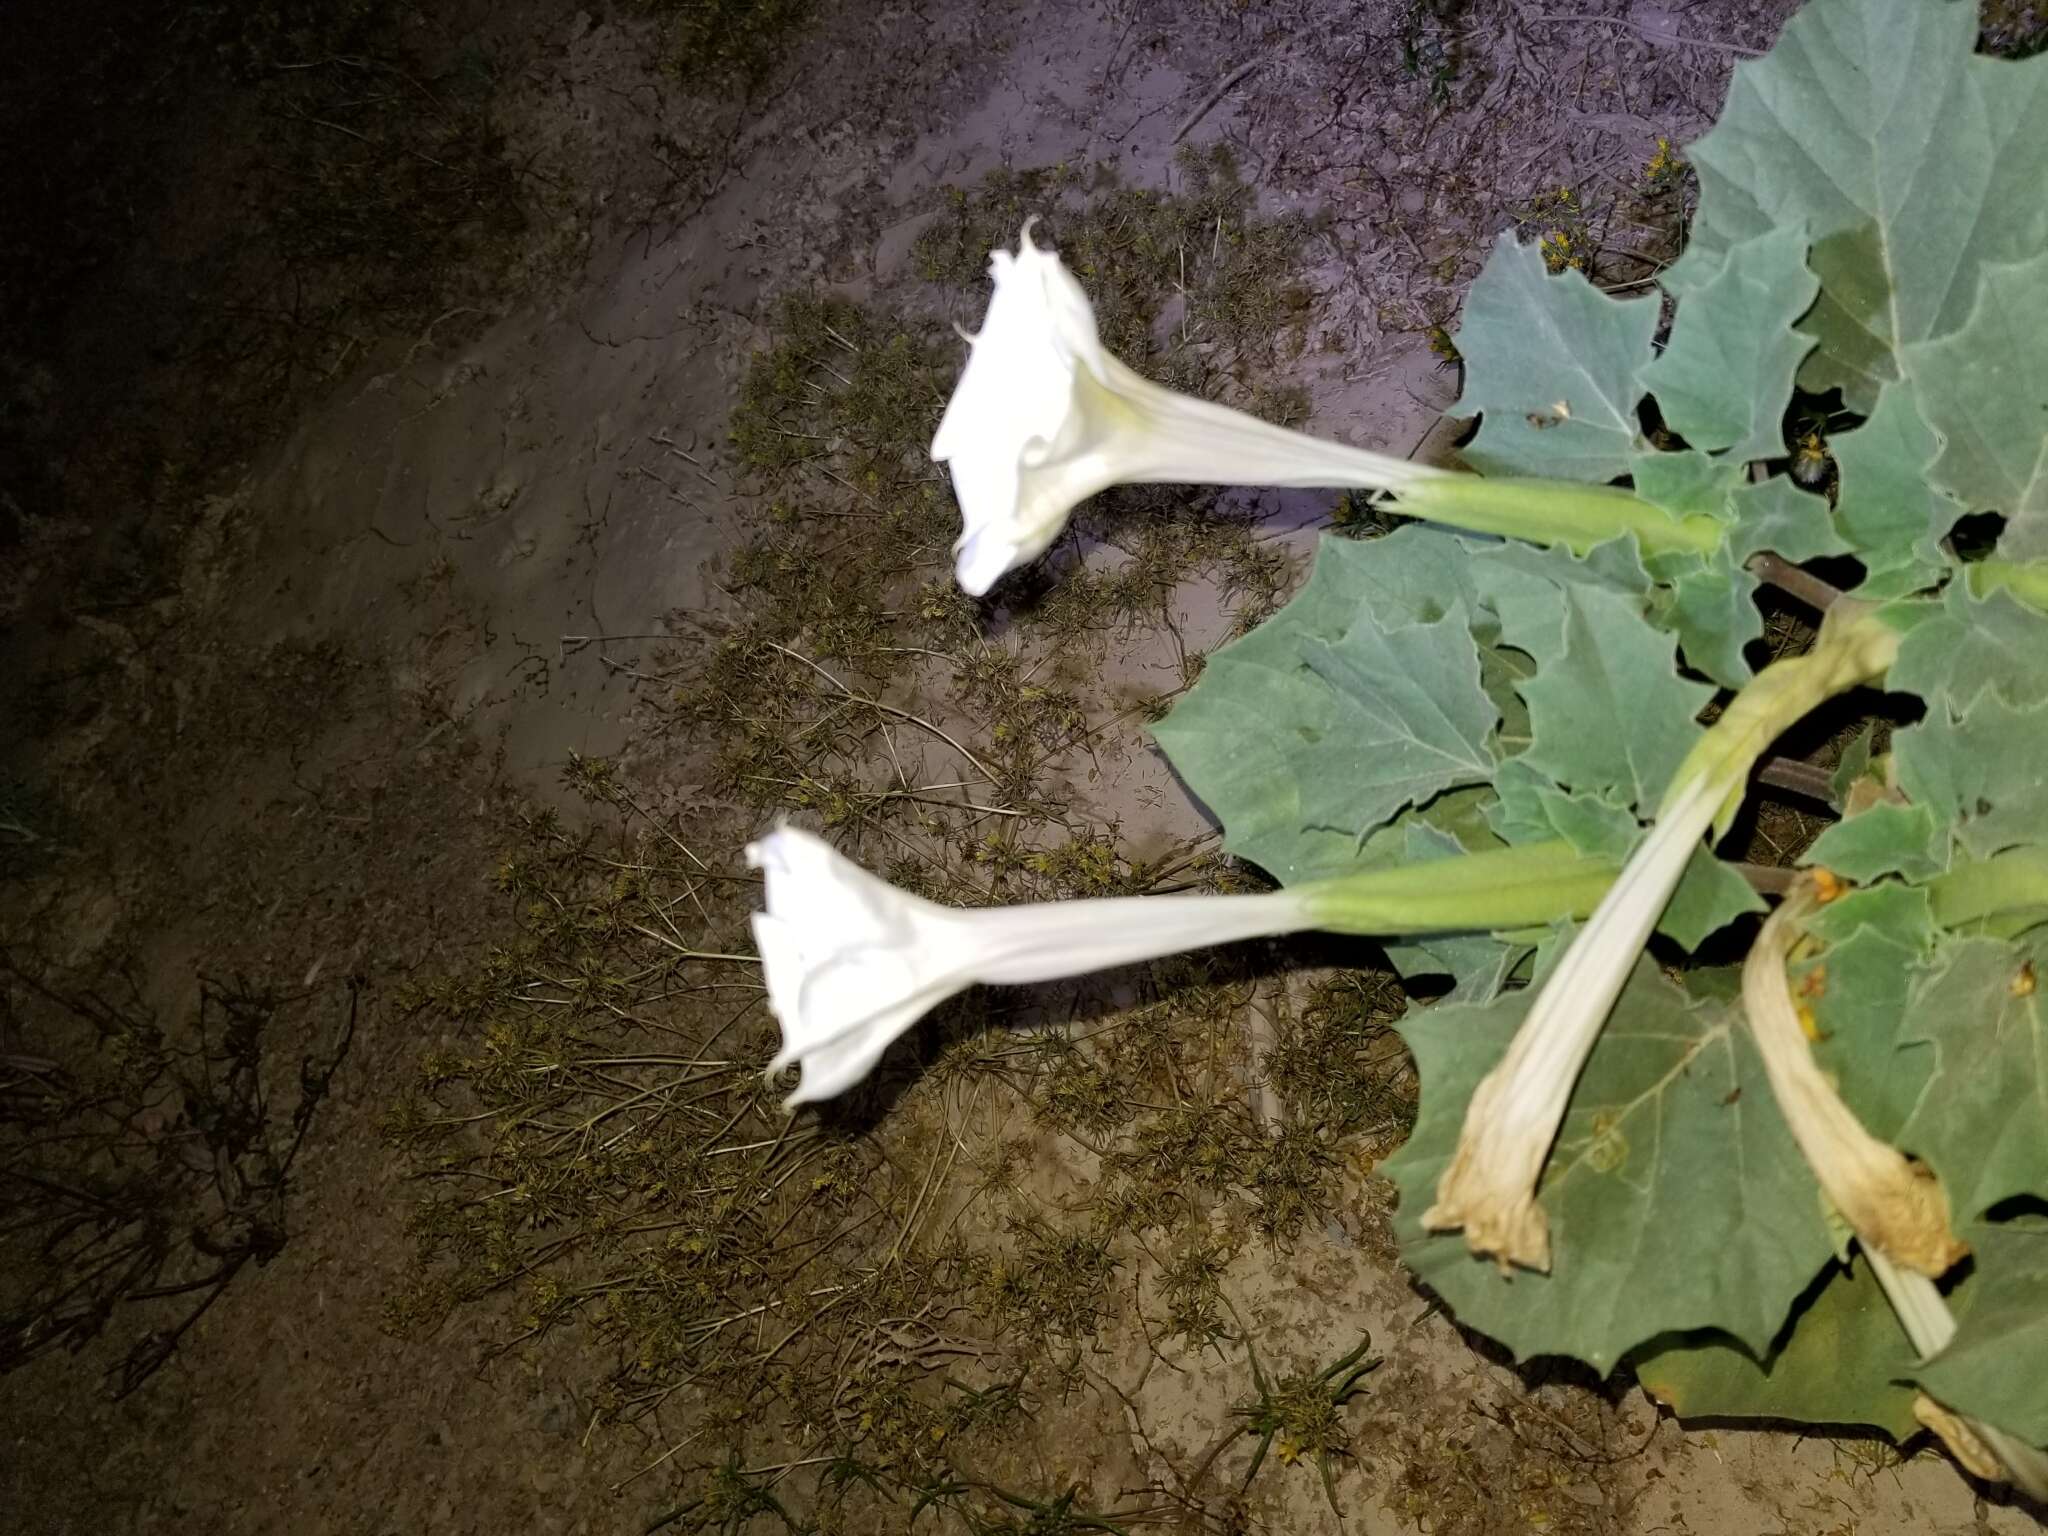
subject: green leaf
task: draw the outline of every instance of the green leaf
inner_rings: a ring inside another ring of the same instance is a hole
[[[1780,1117],[1736,1005],[1687,997],[1646,959],[1638,964],[1585,1070],[1542,1179],[1540,1196],[1551,1226],[1552,1266],[1547,1275],[1518,1270],[1509,1276],[1470,1254],[1461,1235],[1424,1235],[1419,1222],[1454,1151],[1471,1091],[1503,1053],[1532,996],[1525,990],[1483,1007],[1430,1008],[1400,1024],[1424,1082],[1421,1115],[1408,1143],[1384,1168],[1401,1189],[1397,1228],[1406,1262],[1468,1324],[1503,1342],[1519,1357],[1565,1353],[1606,1372],[1643,1340],[1666,1332],[1718,1326],[1761,1353],[1779,1331],[1793,1302],[1831,1256],[1818,1190]]]
[[[1641,452],[1632,459],[1630,469],[1636,495],[1663,508],[1680,520],[1699,514],[1725,521],[1733,519],[1731,499],[1745,482],[1746,470],[1741,463],[1716,458],[1694,449],[1679,451]]]
[[[1668,345],[1642,374],[1642,381],[1656,397],[1664,419],[1696,449],[1728,453],[1736,462],[1784,456],[1782,418],[1792,396],[1794,373],[1814,342],[1791,328],[1813,301],[1820,284],[1805,264],[1807,241],[1802,224],[1786,223],[1729,248],[1719,271],[1693,287],[1679,306]]]
[[[1700,729],[1689,718],[1712,690],[1677,678],[1671,641],[1640,614],[1650,582],[1630,539],[1599,546],[1583,557],[1516,544],[1473,543],[1415,524],[1377,541],[1323,540],[1311,578],[1294,600],[1258,630],[1216,652],[1198,683],[1153,730],[1170,761],[1226,828],[1225,847],[1289,883],[1385,861],[1384,847],[1368,856],[1359,835],[1450,786],[1482,784],[1496,772],[1488,731],[1496,714],[1514,741],[1535,739],[1530,767],[1555,781],[1637,807],[1652,808]],[[1545,701],[1539,725],[1525,708],[1524,697]],[[1510,650],[1481,643],[1496,633]]]
[[[2048,1372],[2048,1224],[2035,1218],[1969,1226],[1962,1233],[1973,1249],[1973,1271],[1962,1292],[1968,1308],[1959,1307],[1959,1329],[1949,1345],[1914,1373],[1925,1390],[1951,1409],[2006,1430],[2032,1445],[2048,1445],[2048,1394],[2041,1389]]]
[[[1565,838],[1579,853],[1613,859],[1618,863],[1626,859],[1641,834],[1641,824],[1626,806],[1589,792],[1571,793],[1530,766],[1524,757],[1503,762],[1494,779],[1499,798],[1488,808],[1487,817],[1494,830],[1507,842],[1517,844]]]
[[[1915,1109],[1899,1133],[1898,1143],[1923,1159],[1941,1176],[1957,1220],[1973,1219],[2004,1200],[2048,1188],[2048,1023],[2037,981],[2043,960],[2040,944],[1965,937],[1950,942],[1936,958],[1934,969],[1913,988],[1908,1006],[1909,1039],[1931,1045],[1937,1058]]]
[[[1499,619],[1500,642],[1528,656],[1540,667],[1559,661],[1565,652],[1568,614],[1565,592],[1572,588],[1601,589],[1638,608],[1653,586],[1633,540],[1625,537],[1596,547],[1581,559],[1568,550],[1507,542],[1473,550],[1468,575],[1481,603]],[[1517,685],[1528,676],[1526,667],[1513,673]]]
[[[1822,867],[1855,882],[1868,882],[1892,874],[1919,881],[1948,867],[1946,840],[1928,806],[1880,803],[1827,828],[1799,859],[1801,865]]]
[[[1867,598],[1886,598],[1918,591],[1936,580],[1944,563],[1937,544],[1964,509],[1927,484],[1927,472],[1935,457],[1937,440],[1919,412],[1911,385],[1895,384],[1883,389],[1867,422],[1831,439],[1829,445],[1838,473],[1835,519],[1847,546],[1866,567],[1866,579],[1857,592]]]
[[[1801,372],[1800,384],[1817,392],[1838,384],[1851,406],[1868,414],[1882,386],[1911,372],[1902,348],[1957,331],[1969,317],[1984,264],[2024,260],[2048,248],[2038,145],[2048,140],[2048,77],[2037,60],[2018,63],[1975,57],[1976,7],[1916,0],[1815,0],[1789,22],[1767,57],[1738,65],[1720,121],[1687,151],[1700,180],[1701,200],[1687,251],[1663,276],[1672,291],[1691,296],[1720,272],[1731,248],[1773,229],[1804,223],[1816,243],[1808,262],[1821,280],[1822,294],[1800,327],[1819,341]]]
[[[1715,690],[1679,677],[1674,639],[1650,625],[1632,600],[1606,589],[1575,587],[1564,592],[1563,651],[1519,689],[1529,708],[1532,743],[1523,755],[1528,765],[1568,788],[1614,793],[1631,805],[1654,810],[1680,762],[1702,732],[1694,718]]]
[[[1479,654],[1462,607],[1454,607],[1440,619],[1387,631],[1364,612],[1342,640],[1332,643],[1305,636],[1301,652],[1310,669],[1330,689],[1316,720],[1291,722],[1302,743],[1301,811],[1308,824],[1348,831],[1360,839],[1407,808],[1450,788],[1490,780],[1495,760],[1488,743],[1499,715],[1481,687]]]
[[[1736,487],[1732,497],[1735,525],[1729,536],[1728,551],[1736,561],[1745,561],[1758,551],[1771,551],[1794,563],[1845,552],[1847,546],[1832,522],[1825,498],[1803,490],[1786,474]]]
[[[1867,722],[1844,747],[1836,766],[1830,776],[1831,803],[1839,810],[1845,806],[1851,789],[1867,775],[1882,784],[1881,763],[1874,768],[1872,751],[1876,730],[1874,722]]]
[[[1932,710],[1938,703],[1959,712],[1986,690],[1991,688],[2015,705],[2024,706],[2048,700],[2048,615],[2020,603],[2001,591],[1978,600],[1960,580],[1944,590],[1941,609],[1913,627],[1901,640],[1899,655],[1887,673],[1887,687],[1919,694]]]
[[[1366,540],[1325,536],[1319,543],[1310,579],[1284,609],[1290,626],[1329,640],[1343,636],[1360,612],[1370,612],[1387,629],[1436,620],[1456,605],[1470,610],[1476,598],[1468,573],[1472,544],[1442,529],[1408,524],[1382,537]]]
[[[1671,937],[1689,951],[1696,950],[1703,941],[1740,916],[1767,910],[1760,896],[1734,867],[1714,857],[1704,846],[1691,858],[1659,921],[1657,930]]]
[[[1888,882],[1853,891],[1810,914],[1803,924],[1807,932],[1827,943],[1842,943],[1865,928],[1873,928],[1903,945],[1930,947],[1934,937],[1934,923],[1927,891],[1921,887]]]
[[[1995,692],[1986,691],[1957,718],[1941,705],[1932,706],[1926,718],[1895,734],[1893,754],[1899,784],[1912,801],[1931,810],[1964,849],[1981,859],[2007,848],[2048,839],[2048,700],[2019,709]]]
[[[1468,294],[1456,340],[1465,365],[1465,389],[1450,414],[1485,416],[1480,431],[1461,455],[1475,468],[1488,475],[1524,474],[1596,482],[1609,481],[1627,472],[1638,438],[1636,408],[1644,393],[1638,375],[1650,360],[1660,305],[1653,296],[1624,302],[1604,295],[1575,270],[1548,275],[1540,251],[1504,233]]]
[[[1831,1265],[1822,1285],[1806,1297],[1762,1364],[1723,1335],[1690,1333],[1654,1340],[1630,1361],[1643,1385],[1683,1418],[1776,1418],[1823,1425],[1869,1424],[1904,1442],[1921,1428],[1912,1409],[1916,1383],[1953,1410],[1989,1422],[2035,1444],[2048,1443],[2048,1398],[2038,1387],[2048,1369],[2048,1223],[2027,1219],[1962,1227],[1974,1253],[1970,1271],[1948,1298],[1959,1327],[1954,1340],[1933,1360],[1921,1366],[1867,1264]]]
[[[1919,1431],[1909,1381],[1918,1362],[1867,1263],[1847,1268],[1835,1263],[1761,1361],[1719,1332],[1673,1335],[1654,1340],[1630,1362],[1645,1388],[1687,1422],[1707,1418],[1772,1418],[1819,1425],[1871,1425],[1902,1442]]]
[[[1306,645],[1342,641],[1361,613],[1371,612],[1385,625],[1423,624],[1475,599],[1468,576],[1469,552],[1459,540],[1442,531],[1411,525],[1377,540],[1323,539],[1309,580],[1288,604],[1261,627],[1215,652],[1197,684],[1152,731],[1177,771],[1225,824],[1225,849],[1254,862],[1285,883],[1346,872],[1368,864],[1355,829],[1314,826],[1303,810],[1302,791],[1310,744],[1301,732],[1328,729],[1340,708],[1329,685],[1307,665]]]
[[[1878,927],[1866,926],[1830,945],[1817,959],[1791,969],[1793,995],[1811,1008],[1818,1037],[1812,1048],[1817,1062],[1835,1081],[1844,1101],[1873,1136],[1891,1141],[1916,1107],[1936,1060],[1932,1048],[1913,1041],[1908,1011],[1909,992],[1928,964],[1928,948],[1920,942],[1905,942]]]
[[[1971,511],[1998,511],[2007,519],[1997,550],[2002,559],[2029,560],[2048,556],[2048,250],[2023,262],[1986,267],[1973,311],[1963,327],[1910,349],[1909,361],[1918,380],[1920,409],[1943,443],[1930,478]]]
[[[1669,602],[1661,609],[1661,618],[1675,630],[1688,663],[1724,687],[1739,688],[1754,675],[1744,652],[1747,645],[1763,636],[1763,618],[1754,600],[1759,581],[1724,549],[1709,559],[1693,561],[1693,567],[1671,581]]]
[[[1636,493],[1682,518],[1705,514],[1731,523],[1730,541],[1708,557],[1688,552],[1662,554],[1648,563],[1665,587],[1654,606],[1659,622],[1675,629],[1689,664],[1724,686],[1739,687],[1752,676],[1743,648],[1762,633],[1762,619],[1752,600],[1758,583],[1740,564],[1753,550],[1737,547],[1743,532],[1735,505],[1746,472],[1740,462],[1718,460],[1697,451],[1638,454],[1631,464]]]

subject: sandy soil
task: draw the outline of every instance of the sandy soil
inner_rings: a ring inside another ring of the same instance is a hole
[[[376,1127],[421,1046],[392,1000],[403,981],[457,965],[505,925],[487,884],[505,792],[560,799],[558,769],[571,751],[617,758],[685,800],[702,766],[642,729],[639,658],[675,621],[722,612],[714,567],[755,515],[724,432],[739,376],[782,291],[812,284],[861,298],[910,286],[909,251],[942,191],[999,167],[1111,160],[1136,184],[1166,184],[1176,141],[1230,140],[1266,207],[1328,213],[1315,271],[1317,348],[1301,365],[1317,429],[1401,452],[1424,442],[1456,389],[1421,333],[1452,314],[1474,250],[1540,187],[1622,173],[1709,121],[1733,55],[1765,44],[1781,8],[1764,0],[1607,6],[1583,26],[1509,0],[1473,4],[1459,25],[1466,85],[1443,102],[1380,90],[1403,7],[1378,1],[1189,6],[1061,0],[1010,7],[937,0],[921,6],[827,6],[765,90],[713,113],[663,81],[640,22],[544,5],[476,26],[524,33],[519,66],[492,111],[542,210],[513,275],[354,355],[244,467],[218,477],[178,549],[170,594],[135,609],[52,622],[50,594],[18,611],[7,662],[58,701],[9,747],[8,768],[59,785],[85,855],[38,867],[6,884],[7,938],[81,975],[118,953],[140,959],[140,997],[165,1021],[188,1013],[201,976],[239,970],[303,983],[295,1030],[325,1034],[361,981],[360,1032],[305,1147],[284,1251],[241,1276],[143,1391],[111,1403],[95,1390],[120,1334],[0,1378],[0,1520],[23,1532],[635,1531],[670,1503],[660,1476],[611,1489],[649,1459],[640,1442],[585,1433],[591,1368],[572,1329],[485,1363],[493,1319],[463,1313],[427,1342],[389,1338],[380,1311],[404,1270],[403,1186]],[[1391,1263],[1381,1189],[1358,1174],[1348,1215],[1242,1274],[1236,1294],[1276,1359],[1325,1360],[1369,1329],[1388,1359],[1354,1425],[1348,1529],[1427,1532],[1442,1488],[1513,1482],[1523,1529],[1720,1533],[2026,1531],[2029,1512],[1990,1500],[1933,1452],[1887,1460],[1865,1444],[1676,1425],[1638,1392],[1516,1372],[1459,1334]],[[1100,1483],[1142,1482],[1209,1443],[1237,1378],[1209,1355],[1153,1370],[1144,1340],[1108,1333],[1093,1366],[1142,1405],[1144,1425],[1073,1418],[1063,1463]],[[1200,832],[1204,823],[1132,726],[1068,787],[1075,813],[1148,850]],[[1330,499],[1296,492],[1250,500],[1282,546],[1305,554]],[[1335,1529],[1312,1478],[1297,1477],[1256,1508],[1267,1530]],[[1099,678],[1104,691],[1171,663],[1158,633],[1121,639]],[[1213,590],[1191,584],[1179,608],[1188,641],[1213,644],[1224,624]],[[681,184],[655,151],[667,143],[701,152]],[[5,1016],[16,1030],[59,1027],[17,996]],[[753,828],[734,823],[712,856],[726,862]]]

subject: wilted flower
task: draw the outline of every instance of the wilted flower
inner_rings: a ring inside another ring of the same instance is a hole
[[[1969,1252],[1951,1230],[1946,1195],[1934,1175],[1867,1131],[1814,1059],[1787,984],[1785,967],[1802,922],[1819,905],[1815,878],[1802,875],[1759,933],[1745,961],[1742,990],[1745,1015],[1781,1113],[1827,1198],[1864,1243],[1905,1268],[1937,1278]]]
[[[1537,1183],[1580,1072],[1665,906],[1710,824],[1727,787],[1712,774],[1700,773],[1681,789],[1559,961],[1503,1057],[1472,1094],[1455,1158],[1439,1180],[1435,1204],[1423,1215],[1428,1230],[1464,1230],[1469,1247],[1539,1271],[1549,1269],[1548,1222],[1537,1199]]]
[[[1537,1185],[1580,1073],[1653,928],[1709,828],[1725,833],[1756,760],[1779,733],[1831,696],[1883,675],[1898,652],[1899,635],[1886,618],[1868,605],[1844,598],[1829,610],[1812,651],[1771,663],[1738,694],[1680,766],[1652,829],[1553,970],[1503,1058],[1479,1085],[1468,1104],[1460,1142],[1422,1224],[1430,1230],[1463,1230],[1472,1251],[1541,1271],[1549,1266],[1548,1225],[1537,1197]]]
[[[1820,882],[1811,874],[1801,876],[1755,940],[1743,969],[1743,1000],[1747,1021],[1762,1056],[1773,1095],[1806,1161],[1833,1207],[1855,1233],[1865,1259],[1920,1359],[1938,1357],[1958,1333],[1954,1316],[1935,1280],[1970,1251],[1951,1231],[1946,1196],[1932,1173],[1868,1133],[1814,1061],[1790,993],[1785,967],[1801,924],[1820,902]],[[1913,1412],[1969,1471],[1989,1481],[2010,1481],[2036,1499],[2048,1497],[2048,1453],[1983,1420],[1955,1412],[1923,1392],[1916,1393]]]

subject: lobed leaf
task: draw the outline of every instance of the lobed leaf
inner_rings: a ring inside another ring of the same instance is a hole
[[[1927,471],[1935,457],[1938,441],[1915,404],[1916,393],[1912,385],[1896,382],[1882,390],[1868,419],[1855,429],[1835,436],[1829,444],[1839,473],[1834,517],[1848,548],[1855,550],[1867,572],[1858,594],[1872,599],[1896,596],[1924,589],[1938,577],[1945,563],[1937,544],[1964,509],[1928,484]]]
[[[1930,478],[1970,511],[1997,511],[2007,519],[1997,548],[2001,557],[2018,561],[2048,557],[2048,378],[2048,249],[2022,262],[1986,267],[1968,322],[1952,332],[1909,349],[1921,412],[1943,441]]]
[[[2048,839],[2048,717],[2048,699],[2020,708],[1994,690],[1987,690],[1958,715],[1937,703],[1921,721],[1895,735],[1893,756],[1900,785],[1912,801],[1931,812],[1960,846],[1979,859],[2012,847]]]
[[[1529,708],[1532,742],[1522,758],[1561,785],[1598,792],[1613,792],[1632,805],[1654,807],[1702,730],[1694,718],[1714,694],[1712,687],[1682,679],[1676,666],[1676,642],[1644,619],[1638,603],[1607,589],[1576,586],[1562,590],[1564,649],[1519,690]]]
[[[1715,1330],[1660,1337],[1635,1354],[1631,1362],[1642,1385],[1686,1422],[1707,1418],[1771,1418],[1818,1425],[1870,1425],[1903,1442],[1919,1431],[1910,1380],[1917,1361],[1882,1290],[1863,1262],[1831,1265],[1821,1284],[1802,1301],[1789,1326],[1762,1356],[1752,1354],[1727,1335]]]
[[[1800,858],[1801,865],[1824,868],[1855,882],[1870,882],[1890,874],[1919,881],[1948,867],[1946,840],[1928,806],[1880,803],[1827,827]]]
[[[1651,357],[1659,306],[1654,296],[1625,301],[1604,295],[1576,270],[1549,275],[1540,251],[1504,232],[1467,295],[1456,342],[1465,366],[1464,391],[1449,413],[1484,416],[1480,431],[1461,455],[1476,469],[1491,475],[1524,474],[1593,482],[1607,482],[1627,472],[1639,436],[1636,410],[1644,392],[1638,378]]]
[[[1300,651],[1309,670],[1328,688],[1316,720],[1290,724],[1299,739],[1301,813],[1309,824],[1351,832],[1360,840],[1408,807],[1423,804],[1444,790],[1490,780],[1496,760],[1489,744],[1499,715],[1482,687],[1479,654],[1463,607],[1454,605],[1439,620],[1386,630],[1364,611],[1340,641],[1303,637]]]
[[[1952,940],[1913,989],[1907,1007],[1905,1040],[1932,1048],[1933,1062],[1914,1109],[1897,1135],[1899,1145],[1926,1161],[1941,1178],[1958,1221],[1977,1217],[2007,1199],[2041,1192],[2048,1163],[2048,1022],[2038,984],[2048,935],[2030,942],[1977,938]]]
[[[1727,543],[1729,554],[1739,562],[1760,551],[1771,551],[1795,563],[1846,552],[1849,547],[1835,527],[1825,498],[1801,489],[1790,477],[1781,475],[1735,488],[1731,499],[1735,522]]]
[[[1265,624],[1214,653],[1199,683],[1152,730],[1174,767],[1224,824],[1226,850],[1253,861],[1287,884],[1385,861],[1367,856],[1354,829],[1334,828],[1314,823],[1303,809],[1305,731],[1328,729],[1337,712],[1330,685],[1307,666],[1304,644],[1342,640],[1359,613],[1370,611],[1387,623],[1419,623],[1442,616],[1445,604],[1474,602],[1464,545],[1441,531],[1413,525],[1371,542],[1323,539],[1311,575],[1291,601]]]
[[[2019,262],[2048,250],[2048,206],[2041,197],[2038,146],[2048,138],[2048,73],[2039,59],[2020,63],[1975,57],[1975,6],[1926,0],[1814,0],[1789,22],[1766,57],[1738,65],[1719,122],[1687,151],[1701,183],[1700,205],[1686,251],[1663,276],[1672,291],[1690,297],[1718,275],[1733,247],[1774,230],[1804,224],[1815,243],[1808,261],[1822,283],[1820,296],[1800,327],[1818,340],[1799,382],[1817,393],[1838,385],[1851,407],[1868,414],[1884,386],[1915,372],[1905,348],[1961,330],[1975,306],[1979,276],[1987,264]]]
[[[1643,370],[1642,381],[1655,396],[1664,419],[1696,450],[1726,453],[1735,462],[1784,456],[1782,420],[1793,393],[1794,374],[1814,341],[1792,329],[1818,293],[1819,282],[1805,265],[1807,241],[1803,224],[1784,223],[1729,248],[1719,270],[1696,285],[1679,308],[1667,347]]]
[[[1810,1010],[1815,1032],[1814,1055],[1866,1130],[1882,1140],[1893,1140],[1924,1092],[1936,1056],[1930,1046],[1915,1040],[1908,1010],[1909,992],[1929,963],[1928,945],[1906,941],[1878,926],[1865,926],[1829,945],[1817,959],[1792,969],[1790,978],[1795,998]]]
[[[2035,1216],[1965,1227],[1963,1234],[1973,1249],[1973,1271],[1958,1297],[1958,1332],[1947,1347],[1914,1373],[1923,1387],[1952,1410],[1982,1419],[2034,1445],[2048,1445],[2048,1395],[2040,1387],[2048,1372],[2048,1223]]]
[[[1979,600],[1960,580],[1947,587],[1939,610],[1926,616],[1903,636],[1898,657],[1887,673],[1887,686],[1919,695],[1932,710],[1937,704],[1957,712],[1969,706],[1984,690],[1994,690],[2014,705],[2027,706],[2048,699],[2048,615],[2022,604],[2000,591]]]

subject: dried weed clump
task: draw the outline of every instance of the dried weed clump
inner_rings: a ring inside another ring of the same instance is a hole
[[[62,1060],[14,1049],[0,1055],[0,1374],[59,1349],[74,1353],[110,1330],[127,1347],[107,1369],[102,1388],[109,1397],[127,1397],[165,1365],[185,1335],[250,1265],[264,1266],[285,1249],[293,1232],[294,1165],[356,1032],[357,981],[284,995],[235,980],[201,978],[195,1016],[184,1028],[165,1029],[126,974],[118,986],[90,987],[23,952],[0,948],[10,1048],[19,1034],[80,1032],[95,1044]],[[293,1015],[314,1019],[325,1044],[281,1071],[274,1038]]]
[[[576,760],[567,779],[591,807],[584,827],[538,812],[519,821],[498,876],[519,934],[480,967],[417,988],[417,1023],[444,1038],[387,1124],[420,1181],[413,1283],[389,1308],[394,1329],[429,1327],[453,1307],[498,1297],[504,1349],[572,1323],[609,1348],[590,1419],[647,1436],[646,1488],[668,1487],[648,1529],[900,1530],[927,1513],[971,1532],[1221,1528],[1265,1456],[1223,1486],[1135,1447],[1076,1460],[1074,1444],[1126,1445],[1133,1425],[1101,1363],[1136,1340],[1200,1349],[1252,1367],[1226,1288],[1233,1269],[1329,1220],[1360,1149],[1406,1122],[1410,1097],[1389,994],[1368,977],[1290,983],[1272,945],[1241,946],[1030,993],[972,993],[938,1010],[854,1093],[791,1120],[760,1073],[775,1043],[745,925],[757,891],[736,853],[771,815],[801,815],[893,881],[951,903],[1243,887],[1256,881],[1202,838],[1139,857],[1069,789],[1199,672],[1204,647],[1271,611],[1296,574],[1242,519],[1176,490],[1115,493],[1087,509],[1056,556],[1057,583],[1021,576],[980,605],[951,584],[952,495],[924,454],[959,357],[936,312],[971,314],[989,247],[1015,236],[1023,206],[1058,208],[1045,229],[1085,274],[1116,275],[1104,316],[1112,344],[1159,376],[1236,401],[1261,400],[1261,368],[1298,344],[1304,222],[1262,220],[1224,158],[1187,157],[1180,194],[1139,193],[1073,170],[1007,174],[951,198],[917,252],[927,286],[875,304],[793,295],[748,373],[730,430],[760,495],[753,533],[720,573],[729,611],[687,624],[633,665],[649,692],[651,733],[708,766],[702,787],[677,797],[614,762]],[[1282,1404],[1265,1443],[1329,1471],[1348,1441],[1337,1410],[1359,1385],[1360,1355]],[[1107,697],[1099,674],[1164,632],[1167,687]],[[1193,581],[1221,594],[1218,633],[1182,637],[1173,605]]]

